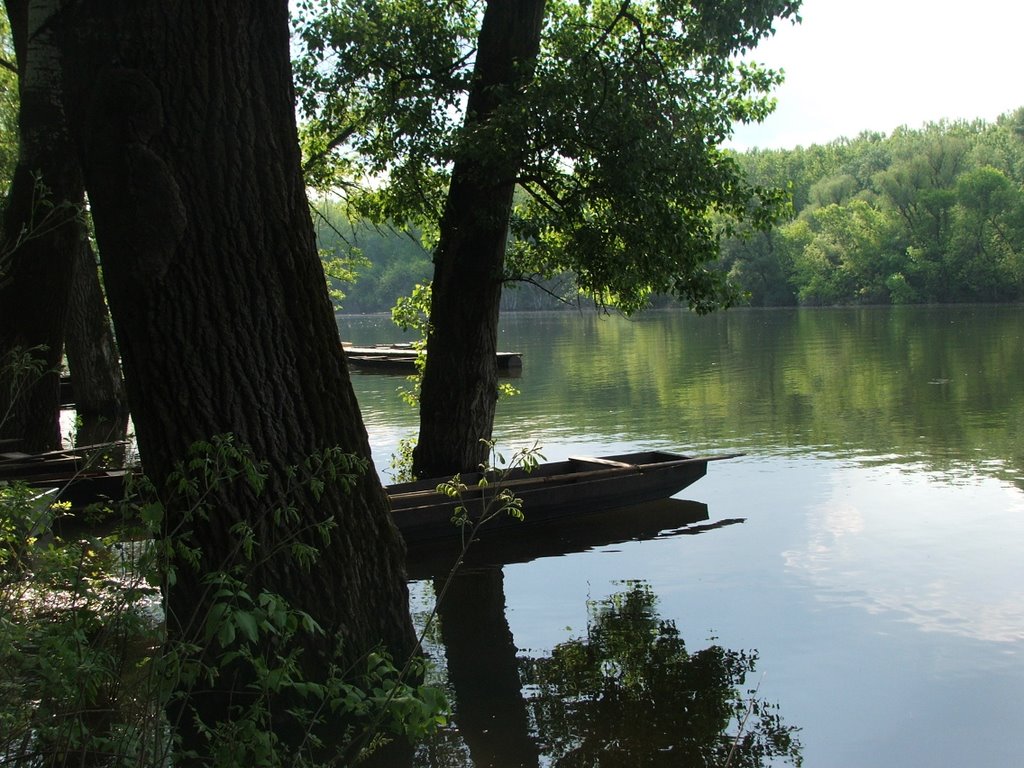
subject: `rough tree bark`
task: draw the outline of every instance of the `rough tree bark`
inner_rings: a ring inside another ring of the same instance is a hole
[[[412,651],[413,637],[403,571],[403,546],[388,514],[386,497],[371,465],[350,494],[330,483],[320,497],[293,491],[285,468],[333,445],[369,459],[369,446],[345,365],[317,251],[300,168],[289,54],[287,0],[211,3],[200,0],[111,0],[77,5],[65,21],[69,112],[75,119],[100,253],[143,465],[159,485],[194,442],[229,432],[271,464],[264,492],[258,496],[243,482],[219,487],[209,519],[192,521],[195,542],[202,548],[200,573],[181,567],[168,598],[168,631],[180,635],[206,604],[201,576],[231,563],[238,545],[230,529],[239,521],[254,529],[260,554],[247,576],[250,590],[270,589],[312,615],[327,630],[327,642],[343,641],[344,662],[354,662],[380,642],[397,656]],[[307,572],[274,549],[293,537],[323,549],[316,566]],[[222,687],[188,703],[204,716],[215,716],[231,694]],[[274,525],[273,513],[290,496],[302,519],[297,525]],[[306,526],[327,516],[338,525],[326,547]],[[304,658],[329,649],[312,647]],[[180,522],[171,508],[169,526]]]
[[[37,350],[32,355],[41,362],[45,373],[25,390],[12,391],[11,381],[0,381],[0,417],[0,437],[19,439],[23,450],[38,451],[60,447],[61,439],[59,424],[59,377],[74,253],[82,237],[82,178],[67,129],[61,98],[60,61],[52,21],[60,6],[57,1],[30,3],[26,0],[5,0],[19,67],[20,131],[19,157],[3,215],[0,255],[6,259],[0,284],[0,357],[16,348]]]
[[[74,257],[72,282],[69,299],[69,313],[66,325],[66,351],[69,369],[74,388],[76,412],[82,416],[119,417],[128,410],[118,353],[110,322],[109,313],[101,287],[94,253],[87,239],[83,238]]]
[[[117,443],[126,439],[129,414],[119,356],[113,333],[109,312],[100,282],[95,254],[88,239],[84,237],[75,255],[65,339],[67,364],[73,388],[74,405],[77,418],[74,437],[76,446],[91,446]],[[127,446],[106,449],[105,455],[113,461],[124,461]]]
[[[443,476],[474,469],[487,459],[487,448],[481,441],[491,437],[497,399],[496,359],[498,316],[512,198],[523,148],[512,135],[504,151],[464,155],[456,160],[440,229],[439,244],[435,252],[427,356],[420,396],[420,430],[412,469],[418,476]],[[545,0],[488,0],[482,23],[466,119],[467,134],[487,130],[487,121],[529,81],[538,52]]]

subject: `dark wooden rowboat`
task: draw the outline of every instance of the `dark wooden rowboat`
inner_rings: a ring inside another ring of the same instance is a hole
[[[736,457],[732,455],[692,457],[669,452],[650,451],[597,458],[581,457],[542,464],[529,473],[517,468],[480,486],[480,473],[465,473],[459,479],[467,487],[459,499],[437,492],[437,486],[445,480],[433,479],[386,486],[395,522],[408,543],[460,537],[462,529],[453,522],[457,507],[464,506],[471,521],[478,518],[486,510],[493,510],[497,494],[506,489],[522,501],[523,522],[503,513],[488,522],[482,531],[485,536],[513,525],[534,525],[668,498],[706,475],[708,462]],[[122,497],[127,471],[91,470],[63,478],[30,477],[31,485],[41,488],[59,487],[57,499],[71,502],[73,508],[83,507],[95,501],[117,500]]]
[[[394,520],[408,542],[458,536],[461,530],[452,521],[458,506],[464,506],[470,519],[476,519],[488,509],[493,510],[497,494],[506,489],[522,501],[523,523],[529,525],[667,498],[694,483],[706,474],[708,462],[734,457],[730,455],[692,457],[658,450],[598,458],[582,457],[542,464],[529,473],[516,468],[500,479],[492,479],[484,486],[479,485],[480,473],[462,474],[460,480],[467,488],[457,500],[437,491],[438,480],[425,480],[388,486]],[[486,533],[522,523],[503,513],[486,524]]]
[[[26,484],[41,491],[51,489],[56,490],[54,501],[69,503],[71,510],[80,510],[97,503],[111,503],[123,500],[125,493],[125,485],[132,474],[131,470],[120,469],[114,470],[91,469],[61,477],[33,477],[26,480]]]

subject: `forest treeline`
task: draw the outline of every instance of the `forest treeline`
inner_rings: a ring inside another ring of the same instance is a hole
[[[722,246],[721,265],[749,293],[752,305],[783,305],[886,304],[1019,301],[1024,298],[1024,108],[991,122],[935,122],[915,131],[901,127],[888,136],[872,132],[805,149],[752,151],[737,156],[749,179],[761,185],[790,185],[794,217],[789,223],[747,239],[730,239]]]
[[[939,121],[918,129],[900,128],[888,134],[865,132],[855,138],[786,150],[751,150],[734,156],[752,184],[789,189],[792,200],[791,218],[767,232],[754,232],[724,240],[718,265],[745,291],[752,306],[942,303],[947,302],[1014,302],[1024,300],[1024,108],[993,121]],[[349,223],[341,204],[320,203],[319,242],[326,256],[350,258],[354,248],[364,259],[354,265],[356,279],[336,285],[344,292],[343,311],[357,313],[384,311],[431,275],[430,255],[415,235]],[[502,299],[504,310],[551,309],[566,305],[564,287],[572,282],[555,278],[532,285],[511,284]],[[654,306],[671,304],[671,299],[654,297]]]

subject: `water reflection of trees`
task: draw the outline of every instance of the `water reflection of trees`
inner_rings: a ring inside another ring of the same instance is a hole
[[[549,656],[523,660],[524,680],[530,689],[529,702],[546,752],[560,768],[631,766],[759,766],[779,757],[800,764],[800,745],[793,728],[784,724],[776,707],[760,700],[755,692],[741,690],[755,665],[757,653],[730,650],[716,644],[690,654],[674,622],[657,615],[655,594],[645,582],[630,582],[626,590],[590,604],[586,635],[557,645]]]
[[[537,318],[524,314],[505,319],[508,343],[524,350],[523,395],[503,405],[506,422],[524,419],[550,430],[589,435],[613,434],[628,441],[677,434],[713,449],[730,440],[732,445],[752,443],[751,448],[812,448],[914,462],[941,471],[969,463],[983,473],[1019,480],[1024,458],[1020,413],[1024,413],[1024,391],[1016,384],[1024,374],[1024,349],[1019,340],[1024,321],[1018,306],[731,311],[701,318],[687,313],[649,313],[635,320],[589,315]]]
[[[761,766],[783,761],[800,765],[801,747],[794,728],[784,723],[777,708],[749,689],[748,677],[753,673],[758,654],[715,645],[690,653],[674,622],[658,615],[656,595],[646,582],[626,582],[624,590],[589,604],[586,634],[557,645],[548,656],[518,657],[505,617],[501,571],[496,568],[461,573],[456,579],[454,597],[441,612],[441,636],[446,647],[447,673],[455,707],[454,728],[420,750],[416,762],[418,766],[472,766],[476,768],[549,765],[561,768],[648,766]]]
[[[520,396],[501,401],[496,429],[502,442],[538,438],[546,448],[573,441],[633,443],[658,440],[714,452],[723,446],[752,452],[821,450],[857,457],[876,457],[942,473],[975,472],[1024,485],[1024,389],[1017,384],[1024,375],[1024,315],[1018,306],[939,306],[733,311],[699,317],[683,312],[646,313],[633,320],[587,313],[520,313],[503,318],[502,347],[525,353]],[[414,414],[394,397],[395,384],[380,377],[357,377],[360,401],[373,431],[397,425],[414,427]],[[376,338],[361,326],[358,337]]]

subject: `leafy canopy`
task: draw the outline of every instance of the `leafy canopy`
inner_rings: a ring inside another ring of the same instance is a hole
[[[1024,107],[1003,115],[995,121],[937,121],[913,130],[902,126],[888,136],[876,132],[794,150],[757,150],[736,156],[746,174],[766,185],[791,182],[795,217],[792,223],[742,241],[731,239],[723,242],[722,263],[748,292],[754,304],[809,304],[961,302],[1014,302],[1024,296]]]
[[[764,228],[784,210],[783,192],[746,184],[734,160],[718,148],[736,123],[760,120],[773,109],[769,90],[781,81],[781,74],[738,59],[770,32],[777,17],[795,19],[800,0],[634,0],[582,2],[549,0],[535,78],[485,122],[465,123],[464,105],[471,82],[482,4],[439,0],[308,0],[300,4],[295,21],[301,52],[296,69],[309,176],[316,184],[343,190],[360,215],[436,233],[453,163],[458,157],[517,157],[523,162],[507,164],[518,185],[505,278],[516,279],[571,273],[579,290],[628,312],[644,307],[651,293],[670,293],[704,312],[736,298],[722,275],[705,267],[717,254],[719,239],[742,221]]]
[[[18,145],[18,81],[10,25],[6,14],[0,8],[0,197],[5,197],[17,159]]]

